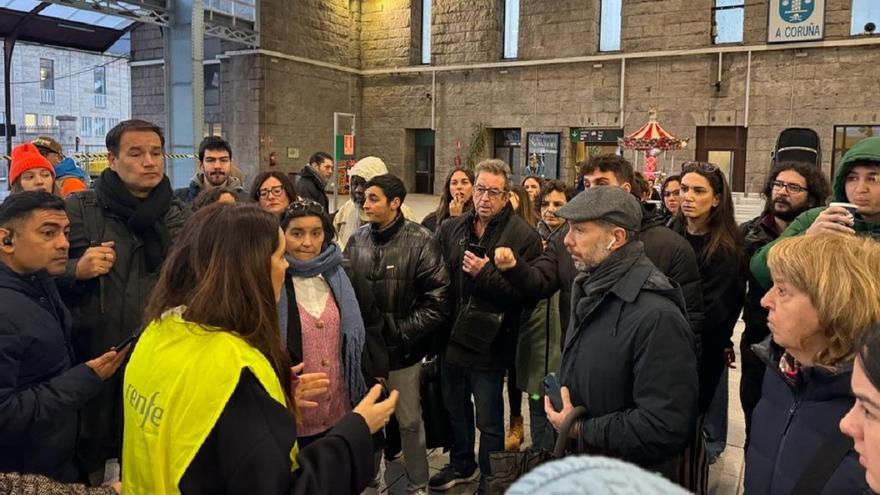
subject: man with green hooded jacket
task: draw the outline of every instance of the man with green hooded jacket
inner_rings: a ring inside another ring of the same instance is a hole
[[[755,279],[767,289],[772,283],[767,263],[767,257],[770,249],[780,239],[803,234],[824,234],[833,233],[842,234],[869,235],[880,241],[880,137],[862,139],[847,152],[835,174],[833,182],[833,201],[851,203],[859,208],[853,216],[845,209],[839,206],[814,208],[803,213],[795,219],[777,240],[766,245],[752,257],[750,267]]]

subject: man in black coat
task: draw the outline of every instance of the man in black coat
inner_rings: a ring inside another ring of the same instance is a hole
[[[701,282],[698,263],[693,249],[685,239],[663,225],[662,216],[657,212],[649,212],[642,206],[643,214],[638,238],[644,246],[645,255],[660,271],[681,287],[687,310],[686,314],[695,338],[695,352],[698,357],[704,316]],[[547,297],[557,290],[561,290],[560,299],[560,317],[564,334],[569,325],[570,290],[576,271],[563,242],[570,227],[566,226],[550,238],[546,252],[532,263],[522,264],[514,263],[514,267],[504,273],[509,280],[528,293],[540,297]],[[615,155],[603,155],[592,158],[580,167],[584,183],[587,187],[602,186],[611,186],[620,188],[627,192],[633,192],[634,171],[631,164],[623,158]]]
[[[73,461],[77,430],[78,409],[101,390],[102,381],[113,375],[122,362],[127,350],[107,352],[79,366],[70,343],[71,316],[61,300],[52,277],[64,273],[69,247],[66,234],[69,225],[63,200],[45,192],[24,192],[11,195],[0,207],[0,473],[13,471],[42,474],[66,482],[77,481],[78,475]]]
[[[748,260],[759,250],[777,238],[797,216],[809,209],[823,205],[830,192],[830,185],[820,169],[813,164],[797,162],[783,162],[773,167],[770,172],[763,192],[766,199],[765,208],[761,215],[740,225]],[[749,270],[746,296],[743,312],[745,327],[740,343],[742,372],[740,384],[740,396],[746,422],[746,447],[748,447],[752,413],[762,395],[762,385],[766,366],[752,350],[752,345],[762,342],[770,333],[767,323],[768,311],[759,303],[767,291]]]
[[[332,179],[333,171],[333,160],[331,156],[324,152],[317,152],[311,156],[308,163],[301,171],[295,185],[295,189],[298,196],[302,198],[310,199],[322,205],[327,212],[331,213],[328,207],[329,201],[324,189]]]
[[[375,302],[384,315],[383,333],[389,360],[388,388],[400,391],[395,414],[399,424],[401,442],[410,491],[426,490],[428,481],[428,469],[425,434],[420,403],[420,381],[422,361],[434,347],[435,335],[448,316],[449,275],[443,262],[440,247],[429,230],[405,218],[399,209],[407,195],[403,182],[393,175],[383,174],[366,182],[364,208],[369,221],[352,235],[345,248],[345,254],[356,277],[367,281],[375,297]]]
[[[572,432],[578,452],[616,457],[662,473],[675,481],[684,450],[696,424],[698,389],[697,365],[692,333],[687,322],[681,290],[656,268],[645,255],[642,243],[634,239],[641,224],[641,205],[632,195],[617,187],[590,187],[558,211],[557,215],[567,219],[571,226],[564,242],[579,272],[574,281],[572,317],[564,346],[560,374],[562,408],[558,411],[545,399],[547,418],[557,429],[575,406],[584,406],[587,416],[575,423]]]
[[[77,355],[84,359],[92,358],[137,332],[141,325],[144,306],[174,239],[190,215],[190,209],[174,196],[164,165],[164,134],[157,125],[140,120],[128,120],[120,123],[107,134],[106,141],[110,166],[102,172],[93,189],[77,192],[66,198],[66,208],[70,223],[70,254],[63,280],[59,280],[59,290],[73,317],[72,342]],[[82,409],[77,457],[95,485],[104,482],[107,460],[118,459],[121,452],[122,426],[122,373],[109,381],[99,394]]]
[[[480,431],[479,466],[482,476],[489,476],[489,452],[504,450],[503,383],[506,366],[515,349],[516,338],[522,311],[531,309],[538,300],[522,293],[505,279],[493,264],[495,247],[509,246],[519,258],[530,261],[536,258],[542,251],[541,238],[534,229],[514,214],[508,200],[511,183],[509,166],[500,160],[485,160],[476,167],[473,210],[443,223],[437,234],[451,278],[450,298],[454,305],[454,320],[442,364],[444,402],[450,415],[454,435],[449,464],[431,479],[430,487],[435,490],[444,490],[475,478],[477,464],[474,459],[475,427],[471,394],[475,400],[477,427]]]

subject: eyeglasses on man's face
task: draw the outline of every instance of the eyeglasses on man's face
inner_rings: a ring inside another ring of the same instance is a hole
[[[805,191],[808,189],[805,187],[797,184],[776,180],[771,182],[773,189],[779,190],[784,189],[788,192],[792,194],[797,194]]]
[[[268,188],[261,188],[259,191],[259,197],[264,199],[269,197],[270,195],[276,197],[280,196],[284,193],[284,189],[282,185],[279,185]]]
[[[474,196],[481,197],[487,194],[491,200],[495,200],[499,198],[508,191],[491,188],[487,188],[482,186],[476,186],[474,189]]]

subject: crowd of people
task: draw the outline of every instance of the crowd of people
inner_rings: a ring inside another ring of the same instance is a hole
[[[530,177],[514,185],[508,164],[494,158],[448,172],[437,209],[416,223],[404,183],[379,157],[365,157],[348,171],[351,199],[331,213],[325,191],[334,176],[333,157],[317,151],[295,179],[274,169],[257,174],[247,191],[227,141],[209,136],[198,146],[198,169],[188,186],[175,191],[165,173],[163,129],[148,122],[129,119],[105,136],[110,166],[90,182],[52,139],[42,138],[14,149],[9,176],[13,192],[0,207],[0,489],[15,493],[71,489],[81,493],[357,493],[379,485],[380,466],[402,456],[407,493],[439,492],[473,481],[481,493],[493,485],[493,453],[508,451],[550,452],[561,435],[569,459],[550,463],[523,476],[509,492],[526,493],[616,485],[658,493],[707,493],[708,467],[724,451],[728,406],[727,369],[735,366],[734,327],[742,314],[740,397],[746,420],[745,491],[750,494],[880,492],[880,232],[880,138],[865,138],[845,153],[830,184],[813,163],[776,162],[767,176],[762,215],[737,226],[730,184],[722,170],[711,163],[687,162],[656,189],[620,155],[597,155],[580,165],[581,185]],[[428,467],[427,417],[447,424],[448,464],[431,477]],[[426,363],[438,364],[443,411],[423,411],[422,380]],[[530,437],[525,439],[523,409],[529,414]]]

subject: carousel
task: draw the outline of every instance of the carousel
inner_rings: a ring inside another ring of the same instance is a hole
[[[637,131],[617,140],[620,147],[625,150],[632,150],[633,154],[632,164],[636,170],[641,169],[647,179],[655,179],[659,182],[675,170],[675,155],[670,156],[668,152],[687,148],[688,138],[681,139],[674,136],[663,128],[658,122],[656,111],[652,109],[647,123]],[[662,163],[658,163],[658,157],[662,154]]]

